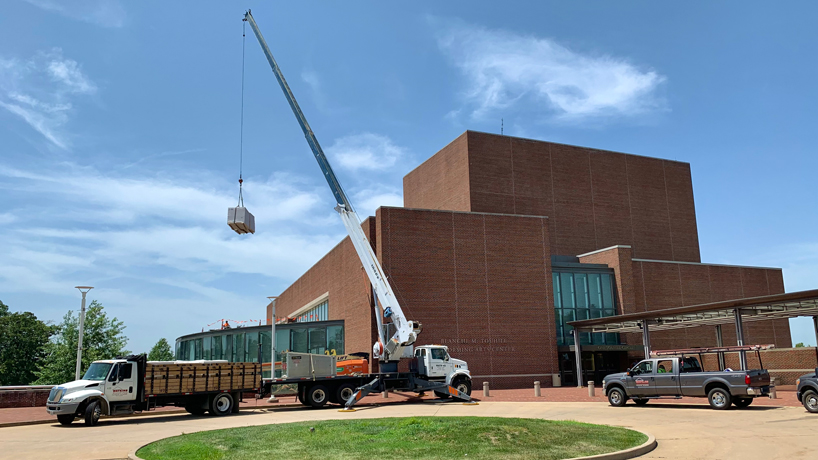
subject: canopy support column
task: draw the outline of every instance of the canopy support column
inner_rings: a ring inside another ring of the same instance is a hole
[[[580,388],[583,386],[583,379],[581,353],[580,341],[579,334],[579,330],[575,327],[572,332],[573,332],[575,352],[576,365],[577,383],[577,387]]]
[[[715,327],[717,347],[724,347],[723,340],[722,325],[716,325]],[[718,352],[718,360],[719,370],[725,370],[725,357],[723,352]]]
[[[741,309],[736,308],[734,311],[736,329],[737,345],[742,346],[744,345],[744,335],[742,319],[741,314]],[[747,360],[745,351],[739,351],[740,365],[741,370],[747,370]]]
[[[651,348],[650,347],[650,333],[648,323],[650,322],[647,320],[642,321],[642,327],[643,343],[644,349],[645,359],[650,359]]]
[[[813,321],[813,324],[815,333],[816,341],[816,347],[818,347],[818,316],[814,316],[812,317]]]

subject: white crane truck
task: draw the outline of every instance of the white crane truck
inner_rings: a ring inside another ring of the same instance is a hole
[[[398,362],[406,349],[413,346],[422,330],[421,324],[416,321],[407,320],[370,243],[363,232],[360,220],[339,182],[275,60],[249,9],[244,18],[253,31],[324,175],[336,200],[335,210],[339,213],[353,245],[360,259],[374,291],[374,305],[379,339],[373,346],[373,357],[379,360],[379,373],[368,375],[303,379],[272,379],[265,381],[265,385],[270,386],[297,382],[302,403],[320,407],[330,400],[344,404],[348,411],[358,401],[369,393],[389,390],[421,393],[427,391],[433,391],[440,395],[470,402],[471,378],[466,361],[451,359],[445,346],[421,346],[416,348],[410,364],[410,372],[398,372]],[[396,332],[385,340],[383,318],[389,319]]]

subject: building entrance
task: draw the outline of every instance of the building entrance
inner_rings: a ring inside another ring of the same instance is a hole
[[[627,367],[627,351],[582,351],[583,383],[594,381],[595,385],[601,385],[602,380],[606,375],[619,372],[623,372]],[[566,351],[560,350],[559,357],[559,361],[561,380],[563,386],[577,386],[576,371],[576,363],[574,351]]]

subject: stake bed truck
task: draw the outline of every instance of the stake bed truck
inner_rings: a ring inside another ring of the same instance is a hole
[[[121,359],[94,361],[82,379],[56,386],[50,392],[47,403],[47,413],[56,415],[60,424],[69,425],[78,417],[84,419],[85,425],[96,425],[102,415],[123,415],[149,410],[163,406],[182,406],[190,413],[200,415],[206,412],[220,416],[238,411],[238,404],[244,392],[257,392],[261,386],[261,365],[257,363],[230,363],[226,361],[192,361],[148,362],[145,355],[132,355]]]

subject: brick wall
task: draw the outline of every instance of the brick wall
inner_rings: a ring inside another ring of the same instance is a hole
[[[38,407],[45,406],[50,390],[51,389],[30,389],[26,390],[0,390],[0,408],[25,407]]]
[[[634,259],[633,265],[635,305],[626,313],[657,310],[728,300],[784,293],[782,270],[775,269],[699,264],[670,263]],[[715,328],[711,325],[693,328],[658,332],[651,335],[651,347],[657,350],[696,347],[716,346]],[[774,344],[780,348],[788,348],[792,346],[788,319],[744,323],[745,344]],[[736,345],[735,326],[723,324],[722,329],[724,345]],[[641,337],[628,337],[628,343],[634,339],[636,344],[641,343]]]
[[[404,193],[404,206],[408,208],[453,210],[458,211],[470,211],[469,182],[469,167],[467,135],[464,133],[404,177],[403,181]]]
[[[328,320],[344,319],[345,323],[345,349],[346,353],[357,352],[370,352],[376,332],[376,328],[371,300],[370,284],[351,241],[348,237],[343,240],[281,294],[276,303],[276,313],[279,318],[287,316],[325,293],[329,292],[328,307]],[[367,218],[362,225],[364,232],[374,247],[375,237],[375,224],[373,218]],[[271,319],[271,306],[267,307],[268,325]]]
[[[764,368],[769,370],[771,377],[776,377],[776,385],[794,385],[797,378],[808,373],[813,373],[818,365],[816,347],[805,347],[801,348],[779,348],[761,351],[761,366],[755,353],[746,352],[748,368],[753,369]],[[725,364],[727,368],[740,369],[739,353],[725,353]],[[705,370],[718,370],[718,355],[714,354],[703,355]]]
[[[579,254],[618,244],[631,245],[634,257],[654,259],[699,262],[700,256],[690,166],[686,163],[532,140],[468,131],[404,178],[404,200],[407,207],[545,216],[549,217],[550,242],[553,254]],[[466,146],[468,162],[464,162],[464,137]]]
[[[548,223],[546,218],[392,208],[380,208],[377,213],[377,253],[408,318],[422,321],[423,329],[418,344],[448,344],[453,356],[467,361],[476,383],[489,381],[493,388],[528,386],[538,379],[545,385],[550,384],[550,374],[558,372],[556,351],[554,313],[552,296]]]

